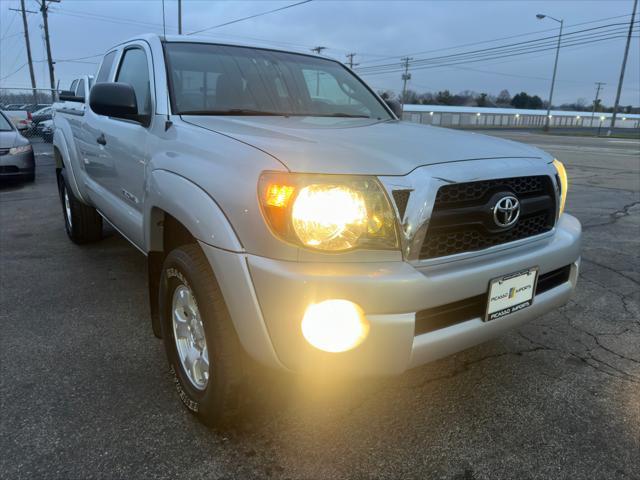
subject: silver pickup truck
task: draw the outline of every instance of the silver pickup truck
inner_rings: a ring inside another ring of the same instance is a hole
[[[576,285],[580,260],[581,223],[564,211],[568,184],[564,164],[537,148],[495,138],[399,121],[394,111],[345,65],[324,57],[263,48],[213,43],[198,38],[145,35],[120,44],[106,53],[84,108],[55,114],[54,146],[65,227],[70,239],[78,244],[99,240],[105,219],[147,257],[151,323],[155,335],[163,339],[180,398],[203,422],[215,426],[233,417],[252,359],[270,367],[312,375],[392,375],[483,342],[566,303]]]

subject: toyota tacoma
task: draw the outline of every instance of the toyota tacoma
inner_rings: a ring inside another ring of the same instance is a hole
[[[576,285],[580,260],[581,223],[564,211],[568,186],[564,164],[537,148],[492,137],[400,121],[393,109],[344,64],[324,57],[265,48],[216,43],[192,37],[144,35],[116,46],[105,54],[93,85],[65,103],[81,102],[87,108],[59,108],[54,117],[54,146],[64,225],[71,240],[79,244],[100,240],[103,221],[108,222],[147,257],[151,324],[154,334],[163,340],[181,401],[207,425],[220,425],[236,412],[249,358],[269,367],[310,375],[393,375],[483,342],[567,303]]]

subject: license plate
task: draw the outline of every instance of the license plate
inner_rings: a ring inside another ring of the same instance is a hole
[[[505,316],[530,306],[533,302],[538,273],[538,267],[534,267],[527,270],[514,273],[497,278],[490,281],[485,321],[491,321]]]

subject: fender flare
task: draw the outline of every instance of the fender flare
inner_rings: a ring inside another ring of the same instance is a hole
[[[58,150],[65,169],[69,175],[67,177],[74,195],[77,198],[84,203],[90,205],[86,198],[82,194],[77,182],[76,176],[73,167],[71,163],[69,150],[66,139],[60,128],[55,128],[53,138],[53,147]]]
[[[162,250],[162,228],[159,212],[164,211],[178,220],[197,240],[212,246],[233,252],[244,252],[244,248],[226,215],[215,200],[202,188],[188,179],[170,171],[161,169],[156,169],[149,174],[146,192],[144,214],[144,244],[147,252]]]

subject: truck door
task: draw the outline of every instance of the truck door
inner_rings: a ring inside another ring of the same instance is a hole
[[[119,119],[98,115],[87,109],[87,130],[93,137],[92,155],[87,155],[86,169],[94,183],[92,200],[110,222],[135,244],[139,246],[143,246],[143,216],[142,212],[146,166],[148,162],[149,125],[145,125],[135,121]],[[123,49],[114,76],[114,81],[130,84],[135,91],[139,113],[153,119],[154,104],[151,65],[149,60],[151,55],[146,44],[130,44]]]

